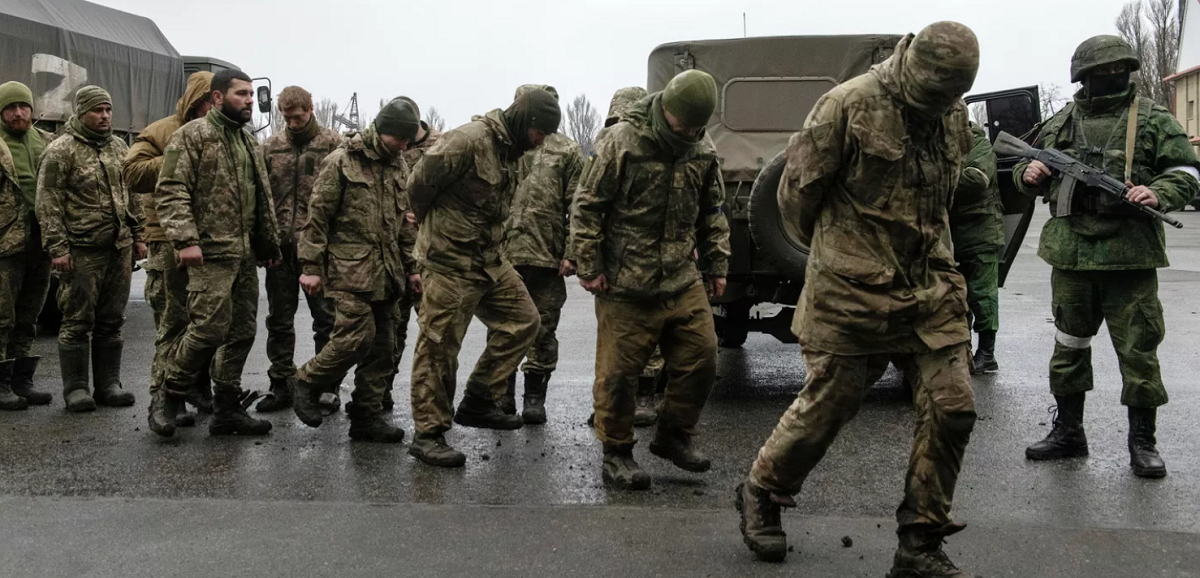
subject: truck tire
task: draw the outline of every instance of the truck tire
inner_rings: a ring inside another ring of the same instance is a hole
[[[793,281],[803,282],[809,253],[808,247],[797,238],[787,232],[783,225],[783,219],[778,204],[777,193],[786,161],[786,151],[781,151],[761,170],[752,187],[748,211],[748,217],[750,234],[758,249],[779,272]]]

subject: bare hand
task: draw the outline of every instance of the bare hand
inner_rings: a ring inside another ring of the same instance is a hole
[[[201,248],[197,245],[194,245],[186,248],[178,252],[178,260],[182,267],[191,267],[203,265],[203,257]]]
[[[1159,203],[1157,196],[1151,189],[1145,186],[1132,186],[1126,194],[1126,198],[1133,202],[1148,206],[1152,208],[1157,207]]]
[[[305,293],[309,295],[315,295],[321,292],[322,288],[322,278],[317,275],[312,275],[302,274],[299,279],[300,284]]]
[[[577,271],[575,264],[569,260],[565,259],[560,262],[559,275],[562,277],[569,277],[575,275]]]
[[[405,213],[404,218],[407,224],[414,226],[417,226],[417,219],[414,213],[410,211]]]
[[[146,244],[141,242],[136,242],[133,246],[133,251],[135,260],[140,260],[146,258],[148,253],[148,249]]]
[[[717,277],[705,280],[706,289],[709,299],[720,298],[725,292],[727,281],[725,277]]]
[[[68,254],[61,257],[53,258],[51,262],[51,266],[54,271],[61,272],[69,272],[74,270],[73,260],[70,254]]]
[[[1051,171],[1046,165],[1039,161],[1033,160],[1027,167],[1023,175],[1023,180],[1026,185],[1039,185],[1051,176]]]
[[[422,279],[420,274],[413,274],[409,276],[409,288],[412,293],[417,294],[423,294],[423,284]]]
[[[590,280],[579,279],[580,284],[584,289],[593,294],[606,293],[609,287],[605,275],[602,274]]]

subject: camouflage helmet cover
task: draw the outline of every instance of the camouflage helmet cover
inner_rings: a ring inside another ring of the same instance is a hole
[[[1090,70],[1103,65],[1120,62],[1125,62],[1129,64],[1131,72],[1136,71],[1140,68],[1140,62],[1136,53],[1131,46],[1120,37],[1112,35],[1101,35],[1090,38],[1079,45],[1072,58],[1071,65],[1071,82],[1081,82]]]
[[[648,91],[643,88],[634,86],[619,89],[613,95],[605,122],[605,126],[610,126],[618,122],[621,116],[635,103],[648,95]]]

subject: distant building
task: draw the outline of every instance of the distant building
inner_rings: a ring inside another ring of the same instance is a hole
[[[1197,108],[1200,97],[1200,0],[1181,0],[1180,38],[1179,55],[1176,74],[1169,76],[1164,80],[1173,83],[1175,90],[1174,114],[1184,129],[1194,146],[1200,147],[1200,112]]]

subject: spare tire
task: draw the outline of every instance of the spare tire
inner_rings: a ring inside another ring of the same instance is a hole
[[[777,193],[786,162],[786,151],[780,151],[760,172],[752,186],[748,210],[749,231],[758,249],[771,264],[783,275],[794,281],[803,282],[809,253],[809,247],[784,227],[783,219],[778,202]]]

